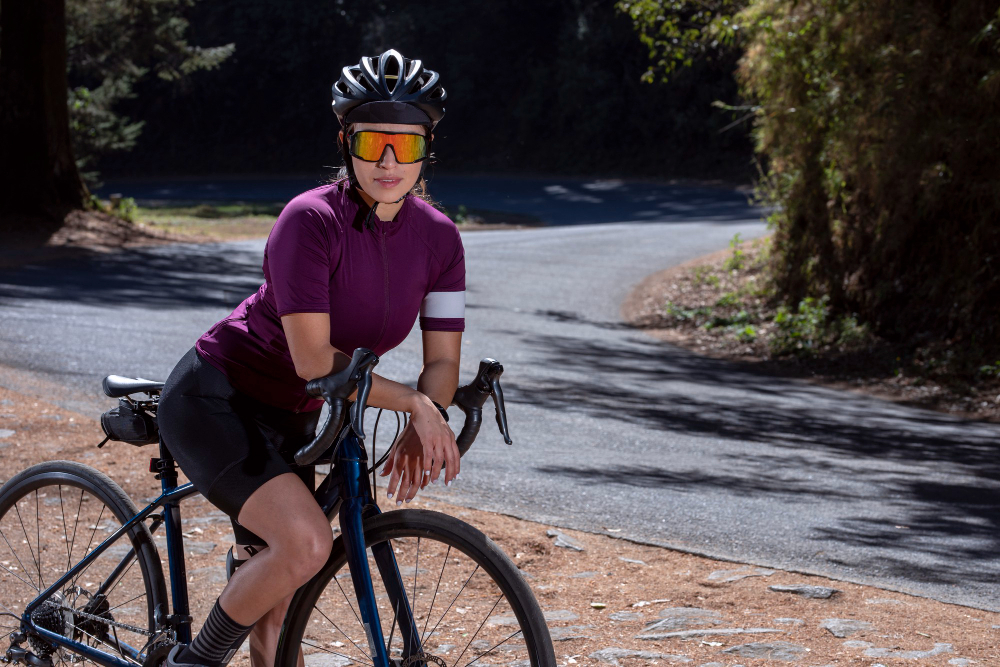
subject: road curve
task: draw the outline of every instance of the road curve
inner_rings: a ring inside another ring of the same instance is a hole
[[[996,611],[1000,592],[998,425],[969,422],[800,382],[765,377],[657,342],[622,324],[618,308],[633,285],[652,272],[724,247],[736,232],[747,239],[765,232],[755,213],[723,193],[709,216],[658,193],[660,214],[647,223],[627,215],[642,209],[642,186],[633,186],[619,223],[607,219],[617,207],[607,206],[586,225],[466,234],[469,296],[462,377],[469,377],[483,355],[501,359],[514,447],[507,447],[489,426],[464,460],[460,482],[434,493],[451,501],[569,527],[602,532],[719,557],[866,583]],[[162,378],[198,335],[259,284],[262,241],[209,245],[175,245],[0,273],[0,384],[19,390],[43,389],[56,402],[95,414],[109,403],[98,395],[99,377],[112,372]],[[412,383],[419,368],[419,338],[416,332],[383,359],[379,372]],[[550,214],[564,221],[578,203],[564,198]],[[601,198],[600,190],[560,183],[568,192]]]

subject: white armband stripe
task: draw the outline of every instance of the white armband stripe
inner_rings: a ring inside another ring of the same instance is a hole
[[[464,318],[465,306],[465,291],[456,291],[454,292],[430,292],[423,300],[420,311],[421,317],[430,318]]]

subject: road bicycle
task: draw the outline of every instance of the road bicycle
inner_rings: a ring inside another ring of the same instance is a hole
[[[345,370],[307,383],[309,394],[323,397],[331,409],[313,441],[294,453],[296,465],[332,464],[314,494],[330,521],[339,516],[340,530],[323,570],[296,592],[284,621],[275,657],[277,667],[294,667],[302,652],[307,667],[338,667],[352,663],[379,667],[504,665],[555,667],[550,636],[538,604],[519,570],[494,542],[472,526],[443,513],[412,508],[381,513],[372,492],[375,472],[385,457],[370,467],[364,443],[364,415],[377,355],[359,347]],[[151,460],[150,471],[161,481],[162,493],[141,511],[112,479],[92,467],[69,461],[46,461],[20,472],[0,487],[0,639],[7,647],[2,661],[40,667],[89,661],[105,667],[159,667],[174,644],[191,642],[191,629],[180,503],[198,493],[191,484],[178,485],[177,465],[161,442],[159,456]],[[110,375],[102,381],[105,394],[119,399],[119,406],[101,417],[108,438],[140,445],[158,442],[155,415],[163,383]],[[496,360],[484,359],[474,380],[457,391],[453,401],[467,416],[456,442],[464,455],[480,430],[483,404],[492,396],[499,430],[511,444],[499,379],[504,369]],[[169,574],[169,597],[160,554],[163,545]]]

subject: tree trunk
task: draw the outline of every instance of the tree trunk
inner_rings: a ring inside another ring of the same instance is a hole
[[[49,229],[49,233],[60,226],[68,210],[82,209],[90,196],[79,175],[72,152],[67,105],[67,61],[65,0],[3,0],[0,9],[0,167],[4,175],[0,180],[0,233],[32,231],[22,227],[26,224]]]

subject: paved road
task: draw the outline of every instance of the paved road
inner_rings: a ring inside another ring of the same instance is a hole
[[[489,429],[463,461],[462,479],[440,496],[453,501],[574,528],[599,531],[716,556],[877,585],[992,610],[1000,610],[998,426],[961,421],[856,395],[758,375],[663,345],[621,325],[618,308],[631,286],[653,271],[720,248],[738,231],[746,238],[764,233],[763,225],[731,195],[721,193],[712,219],[666,206],[657,221],[609,223],[466,234],[470,293],[463,376],[471,374],[482,356],[497,356],[506,366],[504,380],[514,444],[510,449]],[[58,402],[95,413],[108,403],[97,396],[98,378],[111,371],[161,378],[196,337],[258,285],[261,241],[218,246],[174,246],[0,274],[0,379],[0,384],[17,389],[65,386]],[[412,382],[419,365],[419,339],[412,335],[379,366],[388,376]],[[641,210],[642,187],[630,185],[622,211]],[[586,203],[566,201],[549,209],[564,221]],[[536,184],[521,184],[517,197],[538,196]]]

